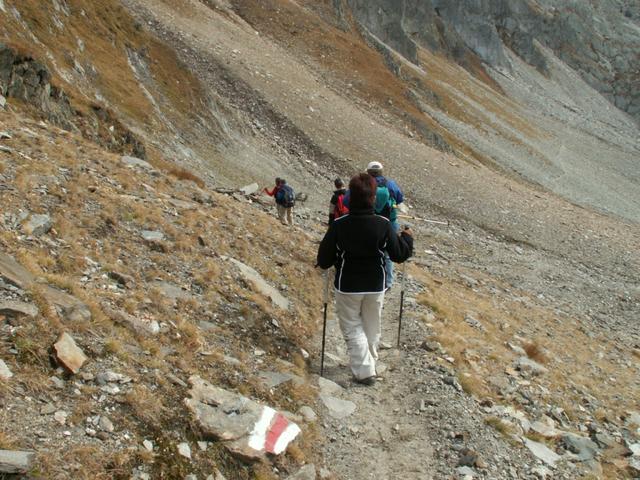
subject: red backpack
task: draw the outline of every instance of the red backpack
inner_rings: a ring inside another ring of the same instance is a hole
[[[345,194],[340,194],[337,199],[336,205],[334,213],[334,218],[336,219],[340,217],[349,213],[348,207],[343,203]]]

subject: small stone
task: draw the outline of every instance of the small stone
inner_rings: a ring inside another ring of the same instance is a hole
[[[0,108],[4,109],[6,106],[6,98],[2,95],[0,95]]]
[[[598,447],[597,444],[587,437],[583,437],[575,434],[567,433],[562,436],[562,442],[568,450],[577,455],[578,460],[585,461],[593,459],[598,451]]]
[[[536,442],[524,437],[523,440],[526,446],[532,453],[532,454],[545,463],[550,466],[553,467],[555,464],[561,457],[542,443]]]
[[[552,471],[546,467],[544,466],[538,466],[532,470],[532,473],[540,480],[544,480],[552,478]]]
[[[185,442],[181,442],[183,443],[178,444],[177,448],[180,455],[186,458],[191,459],[191,450],[189,444]]]
[[[28,235],[34,236],[36,237],[41,236],[49,232],[53,225],[51,218],[48,214],[32,214],[29,219],[22,227],[23,231]]]
[[[252,183],[252,184],[244,186],[239,189],[241,193],[248,196],[249,195],[256,193],[259,189],[259,185],[256,183]]]
[[[97,433],[98,432],[94,429],[89,427],[88,426],[85,430],[86,435],[90,437],[95,437]]]
[[[69,322],[78,323],[88,323],[92,318],[92,314],[88,306],[80,303],[81,304],[75,304],[69,307],[64,309],[63,314],[64,319]]]
[[[87,360],[88,359],[82,350],[76,345],[74,339],[66,332],[60,336],[58,340],[54,345],[54,350],[56,357],[60,364],[70,371],[71,373],[76,374]]]
[[[56,376],[52,376],[49,378],[56,388],[60,389],[64,389],[66,385],[65,381]]]
[[[105,416],[101,416],[99,423],[99,428],[100,426],[101,430],[106,432],[111,433],[114,431],[114,426],[110,419],[109,418]]]
[[[155,231],[143,230],[142,232],[141,230],[141,235],[144,240],[151,243],[163,241],[165,237],[163,233],[159,231]]]
[[[299,409],[298,413],[302,416],[307,423],[312,423],[316,421],[317,419],[317,415],[315,412],[311,407],[308,406],[304,406]]]
[[[147,451],[152,452],[154,448],[153,443],[152,441],[146,439],[142,442],[143,444],[143,446]]]
[[[4,361],[0,359],[0,380],[7,381],[12,377],[13,377],[13,374],[9,368]]]
[[[131,168],[138,167],[147,170],[151,171],[155,169],[150,163],[138,158],[129,156],[122,156],[121,161],[127,166]]]
[[[346,400],[339,399],[335,397],[328,395],[321,395],[320,397],[323,403],[328,410],[330,415],[334,418],[339,419],[345,418],[351,415],[356,410],[356,406],[353,402]]]
[[[206,441],[198,441],[197,444],[200,450],[202,451],[206,451],[208,447],[209,443]]]
[[[55,412],[57,410],[56,409],[55,405],[51,404],[46,404],[40,408],[40,414],[45,415],[49,415]]]
[[[527,357],[521,356],[516,362],[516,367],[519,371],[535,376],[544,374],[548,372],[547,368],[535,361]]]
[[[97,438],[103,441],[107,441],[110,438],[108,433],[103,431],[99,431],[98,433],[97,431],[96,438]]]
[[[474,478],[475,474],[475,471],[471,468],[467,466],[457,467],[456,471],[459,476],[465,478]]]
[[[68,413],[64,411],[56,411],[53,416],[56,421],[62,425],[65,425],[68,415]]]
[[[380,343],[379,341],[378,348],[381,350],[388,350],[393,348],[391,344],[390,343],[381,341]]]

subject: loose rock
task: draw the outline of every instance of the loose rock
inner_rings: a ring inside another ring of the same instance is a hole
[[[66,332],[60,336],[58,340],[54,345],[54,350],[56,357],[60,364],[70,371],[71,373],[76,374],[87,360],[88,359],[82,350],[76,345],[74,339]]]

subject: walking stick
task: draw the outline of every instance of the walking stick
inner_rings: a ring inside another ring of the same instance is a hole
[[[326,338],[327,316],[328,303],[329,289],[329,273],[326,269],[323,273],[324,279],[324,297],[323,326],[322,340],[321,361],[321,365],[320,374],[322,378],[324,369],[325,345]]]
[[[405,285],[406,279],[406,260],[402,265],[402,277],[401,284],[400,303],[399,320],[398,325],[397,344],[398,349],[400,346],[401,333],[402,323],[403,307],[404,303]]]

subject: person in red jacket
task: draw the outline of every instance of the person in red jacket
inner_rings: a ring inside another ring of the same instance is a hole
[[[266,194],[274,198],[276,205],[278,219],[282,222],[283,213],[281,207],[277,201],[277,195],[282,187],[282,180],[280,177],[276,177],[274,186],[270,191],[265,187],[263,190]]]

